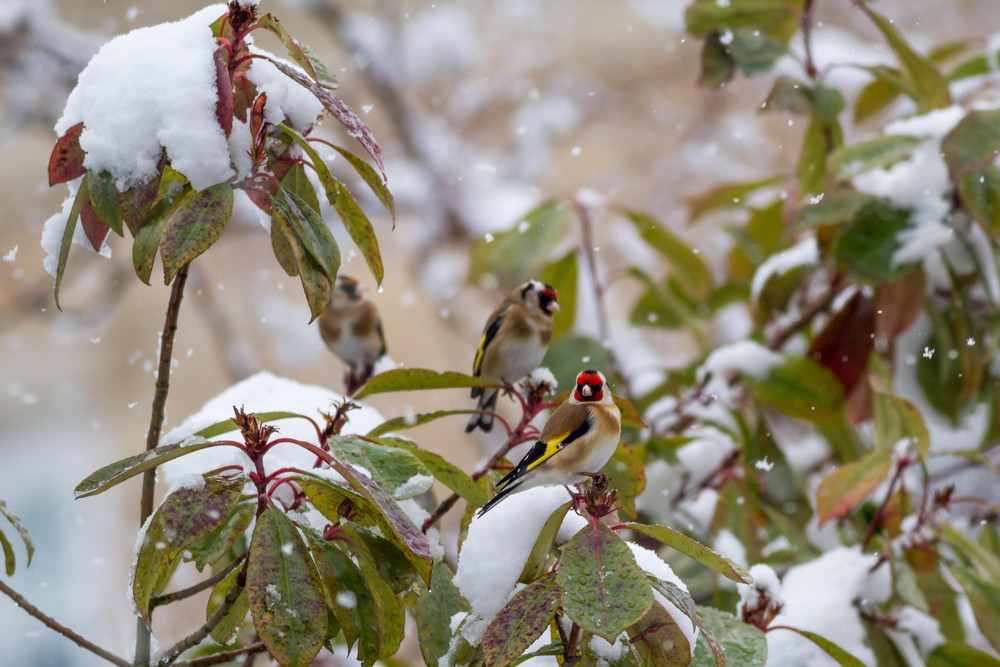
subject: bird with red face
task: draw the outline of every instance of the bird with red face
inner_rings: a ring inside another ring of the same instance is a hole
[[[480,517],[514,491],[550,484],[575,484],[600,471],[613,455],[619,442],[621,431],[621,415],[603,374],[594,370],[584,370],[578,374],[574,388],[568,400],[556,408],[544,426],[536,442],[516,466],[496,484],[497,494],[479,510]]]

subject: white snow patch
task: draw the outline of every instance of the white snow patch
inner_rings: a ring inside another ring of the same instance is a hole
[[[774,367],[780,365],[783,361],[782,355],[769,349],[757,342],[745,340],[718,348],[711,353],[699,369],[699,376],[707,372],[716,374],[728,371],[737,371],[750,378],[760,380],[765,379]]]
[[[671,567],[654,552],[639,545],[630,542],[626,542],[636,560],[637,565],[646,573],[662,581],[668,582],[673,584],[686,593],[688,589],[686,585],[673,571]],[[654,589],[654,599],[662,606],[685,636],[688,642],[693,656],[698,636],[698,630],[688,615],[670,602],[660,593]]]
[[[186,176],[196,191],[227,180],[233,174],[226,137],[215,116],[217,96],[214,53],[218,46],[208,26],[227,11],[224,5],[216,4],[207,7],[180,21],[137,29],[108,41],[81,72],[77,85],[69,95],[63,114],[54,127],[59,136],[81,121],[85,124],[79,143],[86,153],[84,164],[89,170],[110,172],[120,189],[148,180],[155,175],[161,150],[165,148],[175,169]]]
[[[742,617],[746,610],[755,610],[761,605],[761,596],[766,596],[774,606],[784,604],[781,586],[777,575],[771,566],[764,564],[756,564],[749,569],[749,573],[753,579],[753,584],[737,584],[740,600],[737,607],[737,616]]]
[[[754,275],[751,284],[751,296],[754,301],[758,300],[762,291],[770,279],[774,276],[780,276],[800,267],[817,265],[819,261],[819,253],[817,241],[814,236],[809,236],[790,248],[770,256],[759,266]]]
[[[528,386],[539,386],[544,383],[549,388],[547,393],[553,393],[557,389],[558,384],[553,373],[548,368],[540,367],[531,372],[528,378]]]
[[[434,480],[433,476],[417,474],[413,476],[401,485],[395,489],[392,495],[397,500],[412,498],[425,492],[433,486]]]
[[[16,258],[19,247],[19,245],[14,245],[12,249],[8,253],[3,256],[3,261],[8,262],[15,262]]]
[[[909,632],[913,637],[922,653],[927,654],[937,646],[944,643],[945,639],[941,632],[938,620],[924,612],[911,606],[904,606],[896,615],[897,629]]]

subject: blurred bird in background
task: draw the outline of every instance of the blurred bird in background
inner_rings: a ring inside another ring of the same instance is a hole
[[[337,279],[328,304],[318,318],[318,324],[321,336],[331,351],[349,367],[344,379],[347,395],[352,395],[370,379],[376,361],[387,352],[382,323],[374,303],[364,297],[363,288],[355,278],[341,274]]]
[[[610,459],[616,450],[621,435],[621,415],[603,374],[594,370],[584,370],[578,374],[575,386],[569,398],[554,411],[540,433],[539,438],[517,465],[496,484],[497,494],[479,510],[480,517],[514,491],[549,484],[577,484],[589,476],[599,472]]]
[[[530,280],[513,290],[491,314],[483,331],[473,365],[473,376],[510,385],[537,369],[544,357],[551,338],[554,312],[559,310],[557,291],[551,286],[536,280]],[[499,389],[478,387],[472,389],[471,396],[478,399],[477,409],[491,412],[495,410]],[[491,414],[480,413],[472,416],[465,430],[470,433],[478,427],[488,433],[492,428],[495,417]]]

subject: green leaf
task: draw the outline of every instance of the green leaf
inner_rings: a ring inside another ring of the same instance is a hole
[[[307,56],[302,44],[289,33],[272,14],[268,13],[257,18],[257,25],[267,30],[276,36],[286,48],[288,54],[296,64],[300,66],[316,83],[335,83],[331,81],[321,81],[313,65],[313,61]]]
[[[358,156],[338,146],[332,146],[357,172],[394,219],[395,219],[394,200],[382,177],[364,160]]]
[[[518,580],[522,583],[531,583],[543,576],[549,569],[551,554],[557,535],[571,503],[567,502],[553,511],[543,526],[529,554]]]
[[[713,30],[724,28],[734,29],[744,26],[754,27],[770,34],[779,35],[787,32],[789,24],[795,24],[795,15],[792,8],[793,4],[783,0],[741,0],[737,2],[719,4],[714,0],[695,0],[685,10],[686,29],[696,37],[705,37]]]
[[[105,171],[98,172],[88,171],[89,196],[92,207],[98,218],[118,235],[123,236],[122,218],[118,200],[118,195],[113,178],[109,172]]]
[[[940,523],[937,528],[940,536],[964,561],[973,565],[976,571],[991,581],[1000,581],[1000,560],[981,545],[946,523]]]
[[[271,239],[275,255],[284,270],[291,276],[299,275],[313,321],[321,313],[328,303],[332,280],[326,269],[335,268],[339,269],[339,250],[335,243],[324,243],[321,239],[330,234],[329,229],[324,233],[313,226],[315,221],[310,222],[304,218],[308,215],[319,217],[314,213],[305,213],[311,210],[307,204],[304,209],[288,202],[289,193],[280,188],[272,198]],[[289,219],[289,215],[297,219],[297,223],[315,232],[311,238],[319,244],[314,249],[319,253],[324,246],[328,251],[325,256],[326,270],[317,262],[298,235],[295,224]],[[333,241],[332,234],[325,241]],[[325,228],[325,224],[320,220],[317,222]]]
[[[332,233],[320,216],[318,208],[306,198],[282,186],[272,196],[272,218],[280,217],[292,231],[302,247],[330,280],[335,279],[340,263],[339,250]],[[302,165],[297,165],[290,169],[286,178],[297,184],[300,179],[306,181]],[[298,172],[302,175],[298,179],[292,176]],[[302,261],[298,260],[299,269],[302,270]]]
[[[763,667],[767,661],[768,654],[766,637],[762,631],[755,626],[742,622],[730,613],[709,607],[702,607],[701,616],[723,647],[727,663],[732,667]],[[709,647],[700,635],[691,663],[691,667],[714,667],[717,662]]]
[[[388,447],[348,435],[331,437],[328,442],[334,453],[343,460],[368,471],[375,482],[397,500],[414,497],[430,489],[433,485],[433,479],[428,471],[412,453],[403,449]]]
[[[351,536],[357,536],[360,542],[371,556],[381,578],[391,587],[395,594],[399,595],[409,590],[418,580],[423,583],[411,562],[407,558],[401,545],[381,536],[377,528],[366,528],[353,523]]]
[[[539,276],[541,281],[553,287],[559,296],[559,303],[560,309],[558,317],[553,318],[552,338],[557,338],[572,331],[576,317],[577,286],[578,278],[578,264],[575,252],[569,252],[560,259],[555,261],[545,268]]]
[[[875,391],[874,396],[875,417],[874,422],[874,443],[877,450],[889,451],[903,438],[909,438],[917,452],[925,459],[929,455],[930,443],[929,433],[922,415],[917,407],[907,399],[891,394]]]
[[[453,574],[443,561],[438,561],[432,566],[430,588],[416,598],[415,615],[420,648],[425,665],[438,665],[441,658],[447,655],[452,637],[451,620],[455,615],[469,611],[470,607],[453,582]]]
[[[646,487],[646,476],[642,458],[621,439],[612,457],[602,470],[609,478],[609,487],[617,491],[621,511],[630,519],[636,519],[636,500]]]
[[[500,387],[497,383],[460,373],[451,371],[439,372],[427,369],[413,368],[404,368],[400,369],[392,369],[374,376],[355,396],[356,400],[371,395],[388,392],[451,388],[484,387]]]
[[[463,471],[440,455],[423,449],[414,443],[401,438],[387,437],[374,437],[370,432],[367,437],[376,439],[380,443],[387,446],[401,448],[411,453],[424,465],[433,477],[471,504],[475,506],[482,506],[487,500],[485,490]],[[464,410],[454,412],[468,413],[474,411]]]
[[[471,280],[482,280],[488,274],[495,276],[501,288],[509,289],[536,275],[549,260],[551,254],[566,237],[572,213],[569,204],[549,201],[529,212],[509,231],[490,235],[476,242],[472,250],[470,269]]]
[[[809,204],[799,210],[794,223],[796,227],[813,227],[846,223],[854,220],[857,214],[862,208],[877,200],[871,195],[850,192],[842,194],[826,195],[819,202]]]
[[[928,656],[926,667],[1000,667],[1000,660],[991,655],[971,647],[966,644],[953,641],[949,641],[935,647]]]
[[[908,273],[914,262],[898,265],[894,261],[894,256],[901,246],[899,234],[909,228],[909,211],[896,208],[884,201],[878,200],[864,206],[856,213],[853,225],[838,236],[834,244],[834,254],[838,260],[846,264],[860,276],[882,282],[893,282]]]
[[[549,572],[517,593],[497,614],[487,627],[482,641],[483,653],[487,667],[498,665],[508,665],[516,658],[526,651],[545,630],[552,621],[559,605],[561,590],[557,573]]]
[[[199,572],[207,565],[214,564],[228,554],[239,539],[243,537],[255,514],[256,502],[246,502],[235,506],[225,521],[221,522],[215,530],[205,537],[189,545],[184,560],[188,561],[193,560]]]
[[[3,531],[0,531],[0,545],[4,551],[5,571],[8,576],[12,576],[14,573],[16,565],[15,555],[12,546]]]
[[[150,284],[153,266],[163,235],[165,224],[165,218],[158,216],[155,220],[150,220],[136,231],[132,249],[133,266],[139,279],[146,284]]]
[[[969,112],[941,141],[941,151],[950,173],[952,180],[957,180],[962,176],[994,164],[1000,151],[1000,110],[980,110]]]
[[[350,236],[361,251],[371,272],[377,283],[381,285],[384,275],[384,269],[377,238],[371,223],[360,206],[344,185],[337,182],[336,197],[333,203],[336,210]]]
[[[559,586],[563,589],[562,605],[567,615],[581,627],[613,643],[619,634],[638,621],[646,614],[653,602],[652,591],[644,573],[638,566],[630,549],[616,534],[603,524],[595,523],[584,527],[564,545],[557,574]]]
[[[646,288],[636,301],[629,314],[629,324],[633,326],[666,329],[675,329],[693,323],[694,315],[683,300],[666,286],[658,283],[639,269],[635,267],[630,267],[627,273],[645,284]]]
[[[864,667],[865,663],[827,639],[813,632],[786,626],[776,626],[771,630],[781,629],[795,632],[808,639],[814,643],[832,657],[842,667]]]
[[[459,410],[443,410],[427,413],[421,413],[394,418],[384,422],[367,433],[365,437],[378,438],[383,435],[420,426],[445,417],[457,415],[466,415],[478,413],[475,409],[461,409]]]
[[[943,108],[951,104],[951,97],[945,79],[930,60],[916,53],[890,21],[864,3],[858,3],[858,7],[869,16],[888,41],[900,65],[903,77],[910,89],[920,112],[924,113],[934,109]]]
[[[199,191],[190,190],[178,199],[165,219],[160,249],[161,260],[163,264],[165,284],[170,284],[179,269],[204,252],[218,239],[231,216],[233,204],[233,189],[230,183],[221,183]]]
[[[797,115],[808,116],[812,114],[815,109],[815,101],[812,87],[806,82],[787,75],[777,77],[761,109],[763,111],[786,111]]]
[[[811,119],[805,134],[796,169],[796,175],[801,193],[806,194],[815,192],[821,185],[826,174],[826,161],[828,154],[835,148],[828,143],[829,126],[815,115]]]
[[[688,207],[690,220],[693,222],[707,214],[722,209],[734,209],[747,208],[746,198],[757,191],[780,183],[782,179],[778,176],[749,182],[726,183],[712,188],[700,195],[684,198],[683,202]]]
[[[0,512],[13,526],[20,536],[25,546],[28,558],[26,566],[30,566],[34,552],[34,547],[31,535],[18,516],[12,513],[7,506],[5,501],[0,498]]]
[[[307,667],[324,644],[327,628],[327,614],[323,585],[306,546],[291,520],[277,507],[270,504],[257,519],[249,552],[246,589],[254,627],[273,658],[286,667]]]
[[[206,442],[197,442],[192,444],[179,443],[161,446],[148,451],[119,461],[108,465],[96,471],[83,480],[74,490],[74,497],[77,499],[98,494],[134,476],[168,461],[193,452],[210,447],[219,446],[224,443]]]
[[[1000,168],[994,165],[990,165],[981,169],[962,175],[958,181],[958,189],[961,200],[965,207],[989,238],[995,241],[1000,234]]]
[[[144,225],[148,222],[150,212],[157,200],[162,198],[161,191],[161,185],[163,181],[163,171],[171,169],[166,165],[165,156],[161,155],[159,167],[153,177],[148,181],[137,184],[122,192],[118,193],[119,208],[124,221],[133,235]]]
[[[85,173],[82,178],[72,206],[62,235],[59,254],[54,283],[54,297],[57,308],[61,309],[59,302],[59,292],[74,234],[83,204],[88,195],[88,178]]]
[[[133,599],[142,618],[150,625],[150,600],[163,590],[186,549],[193,543],[209,535],[221,524],[225,522],[241,494],[244,482],[243,475],[222,476],[205,474],[201,476],[200,485],[182,486],[168,495],[153,514],[146,528],[136,559],[131,585]]]
[[[840,466],[828,474],[822,481],[816,491],[816,502],[820,525],[832,519],[840,518],[852,510],[871,494],[884,480],[889,473],[892,463],[891,450],[881,450],[868,453],[860,459]]]
[[[397,595],[395,590],[384,580],[372,555],[367,549],[353,548],[351,552],[364,577],[378,612],[380,626],[381,642],[378,658],[387,658],[396,654],[404,636],[405,613],[401,599]],[[360,535],[350,526],[343,531],[346,538],[356,545],[362,543]]]
[[[884,168],[908,156],[910,149],[922,142],[924,138],[905,135],[883,135],[873,139],[842,147],[830,155],[830,168],[840,179],[849,179],[876,168]]]
[[[701,67],[698,80],[698,85],[709,88],[718,88],[729,82],[735,76],[736,66],[730,50],[727,46],[722,43],[720,31],[713,31],[706,36],[701,50]]]
[[[673,269],[673,274],[689,297],[696,301],[703,301],[707,299],[713,287],[713,283],[710,269],[697,251],[671,232],[655,218],[641,213],[625,210],[623,212],[633,224],[643,240],[661,255]]]
[[[549,347],[543,360],[541,366],[549,369],[555,378],[565,381],[572,382],[581,370],[587,368],[606,369],[610,367],[608,351],[597,339],[586,336],[570,334],[552,342]],[[609,382],[615,381],[609,378]]]
[[[207,439],[211,439],[226,433],[238,430],[237,422],[230,418],[215,423],[196,432],[193,436]],[[253,414],[262,422],[271,422],[283,419],[296,418],[305,418],[301,414],[283,411],[272,411],[268,412],[258,412]]]
[[[987,580],[981,577],[970,568],[965,568],[958,565],[952,565],[949,570],[965,592],[973,612],[977,624],[983,635],[995,650],[1000,650],[1000,586],[996,582]]]
[[[770,71],[776,61],[789,51],[784,42],[754,27],[746,27],[734,30],[732,40],[728,46],[730,52],[744,75],[750,76]]]
[[[691,659],[691,648],[688,639],[673,618],[659,602],[654,602],[645,616],[638,622],[628,629],[631,643],[636,647],[645,664],[656,665],[688,665]]]
[[[854,123],[858,124],[886,108],[899,97],[901,91],[898,87],[882,78],[876,78],[862,89],[855,102],[853,118]]]
[[[668,527],[660,525],[647,525],[636,523],[624,523],[624,527],[652,538],[667,545],[717,573],[735,582],[747,584],[754,582],[752,577],[739,565],[724,556],[720,555],[693,539]]]
[[[749,379],[754,395],[757,399],[780,410],[789,416],[812,422],[821,422],[835,417],[843,407],[843,389],[837,377],[824,367],[805,357],[785,356],[783,362],[771,368],[766,377]]]
[[[225,617],[211,630],[210,635],[214,641],[222,645],[229,644],[234,640],[248,613],[250,604],[245,587],[238,595]],[[209,598],[206,610],[206,620],[210,619],[223,604],[226,598],[235,585],[242,569],[238,566],[213,588]]]

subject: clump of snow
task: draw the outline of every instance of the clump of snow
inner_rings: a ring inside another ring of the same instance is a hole
[[[332,412],[332,405],[344,399],[341,395],[323,387],[302,384],[262,371],[230,387],[207,402],[202,409],[189,417],[179,426],[168,432],[161,441],[165,444],[180,442],[193,437],[195,433],[213,424],[232,418],[234,406],[241,407],[247,412],[287,411],[311,417],[322,425],[319,411]],[[190,473],[200,473],[233,464],[242,465],[249,464],[249,459],[234,447],[211,447],[167,462],[160,468],[163,479],[169,483]],[[289,466],[311,469],[316,459],[315,454],[293,444],[278,444],[269,451],[264,459],[268,469]],[[374,408],[363,406],[350,412],[343,434],[365,433],[385,420]],[[316,434],[312,425],[304,419],[285,419],[274,422],[280,431],[275,437],[288,437],[302,440],[316,444]],[[215,438],[220,440],[239,439],[239,433],[235,430]]]
[[[470,604],[473,612],[481,618],[492,619],[509,598],[538,536],[552,512],[568,500],[568,495],[562,487],[547,486],[528,489],[511,495],[487,514],[473,519],[461,551],[454,580],[460,591]]]
[[[762,291],[770,279],[774,276],[780,276],[800,267],[807,266],[816,266],[819,262],[819,252],[817,242],[814,236],[808,236],[793,247],[770,256],[759,266],[754,275],[751,284],[751,297],[754,301],[758,300]]]
[[[80,75],[78,84],[69,95],[63,114],[54,129],[60,136],[79,122],[85,123],[79,142],[86,153],[84,165],[89,169],[110,171],[120,189],[149,180],[156,172],[161,149],[165,148],[175,169],[186,176],[194,188],[199,190],[229,179],[233,172],[226,137],[215,115],[217,97],[216,70],[213,55],[218,46],[208,26],[227,11],[224,5],[217,4],[205,8],[183,20],[134,30],[111,40],[100,49]]]
[[[53,276],[56,274],[60,252],[61,242],[79,185],[80,179],[69,183],[70,195],[65,199],[59,212],[54,214],[47,219],[43,226],[41,237],[41,245],[47,255],[43,260],[43,265],[46,272]],[[72,242],[86,248],[93,248],[81,224],[77,224],[73,237]],[[105,242],[99,252],[103,257],[111,257],[111,250]]]
[[[736,584],[740,595],[740,601],[737,608],[737,616],[744,616],[747,610],[753,611],[761,607],[762,599],[766,598],[771,606],[784,606],[781,585],[777,575],[771,566],[764,564],[756,564],[749,569],[749,573],[753,579],[753,584]]]
[[[625,542],[632,552],[638,566],[648,575],[665,582],[672,583],[687,594],[688,589],[685,583],[675,574],[670,566],[653,551],[631,542]],[[688,615],[670,602],[658,591],[654,589],[653,592],[655,601],[661,605],[685,636],[688,642],[693,656],[698,636],[698,630]]]
[[[937,619],[918,609],[910,606],[905,606],[897,613],[895,618],[898,630],[906,631],[912,635],[922,653],[926,654],[945,641],[940,629],[940,625]]]
[[[16,258],[19,247],[18,245],[14,245],[12,249],[8,253],[3,256],[3,261],[8,262],[15,262]]]
[[[716,374],[728,371],[737,371],[750,378],[760,380],[765,379],[774,367],[780,365],[783,361],[782,355],[769,349],[755,341],[745,340],[718,348],[711,353],[699,369],[699,375],[709,372]]]
[[[546,393],[553,393],[557,389],[558,385],[553,373],[547,368],[543,367],[539,367],[530,374],[527,382],[528,386],[537,387],[544,385],[548,387]]]
[[[430,476],[417,474],[413,476],[393,491],[393,497],[397,500],[412,498],[425,492],[433,486],[434,478]]]
[[[816,559],[793,567],[785,574],[781,587],[784,606],[774,619],[772,625],[785,625],[814,632],[831,641],[869,665],[875,665],[875,655],[865,642],[866,633],[855,604],[856,599],[864,604],[885,602],[891,594],[890,574],[887,567],[881,567],[872,572],[878,556],[863,553],[856,547],[836,547]],[[823,650],[797,633],[781,630],[767,632],[769,667],[817,667],[835,664]]]
[[[287,120],[292,127],[300,131],[306,131],[324,112],[324,106],[309,90],[288,78],[270,62],[260,59],[253,59],[247,75],[248,79],[256,86],[258,92],[267,94],[267,101],[264,112],[265,118],[270,123],[277,124]],[[295,69],[300,68],[265,51],[251,46],[251,53],[262,54],[282,62]]]

